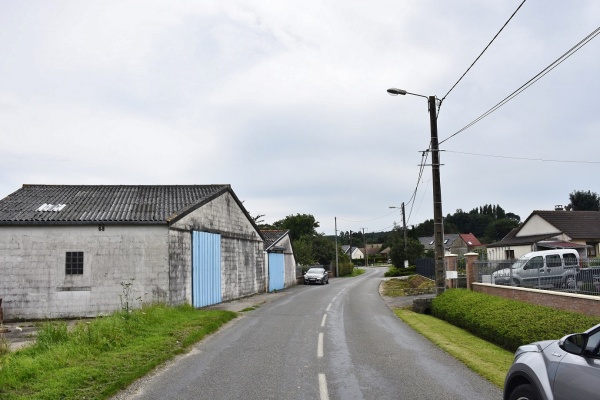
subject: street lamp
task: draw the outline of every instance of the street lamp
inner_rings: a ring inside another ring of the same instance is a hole
[[[432,156],[433,203],[434,211],[434,231],[435,253],[435,264],[436,296],[444,292],[445,288],[444,249],[444,242],[442,204],[441,195],[440,172],[439,149],[437,127],[436,96],[426,96],[409,92],[401,89],[391,88],[386,91],[391,95],[404,95],[408,94],[428,99],[431,133],[431,143],[430,145]]]

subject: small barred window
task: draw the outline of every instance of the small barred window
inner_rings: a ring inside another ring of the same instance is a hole
[[[65,271],[66,275],[82,275],[83,271],[84,253],[82,252],[66,252],[66,269]]]

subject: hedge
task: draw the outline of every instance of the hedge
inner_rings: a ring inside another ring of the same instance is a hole
[[[432,315],[464,329],[483,339],[494,343],[510,351],[514,351],[521,345],[537,341],[560,338],[568,334],[582,332],[599,323],[600,318],[588,316],[576,313],[557,310],[549,307],[535,305],[462,289],[450,289],[434,299],[432,305]]]

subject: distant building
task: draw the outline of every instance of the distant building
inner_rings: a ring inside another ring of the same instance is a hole
[[[360,248],[352,246],[351,250],[349,245],[344,245],[341,247],[343,254],[349,255],[350,253],[350,257],[352,260],[357,259],[364,259],[364,254],[361,250]]]
[[[267,255],[268,291],[279,290],[297,284],[296,269],[296,263],[292,246],[289,234],[289,230],[260,230],[264,240],[264,244]]]

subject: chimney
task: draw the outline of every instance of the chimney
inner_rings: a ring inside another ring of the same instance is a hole
[[[564,211],[564,207],[561,205],[555,205],[555,211]]]

